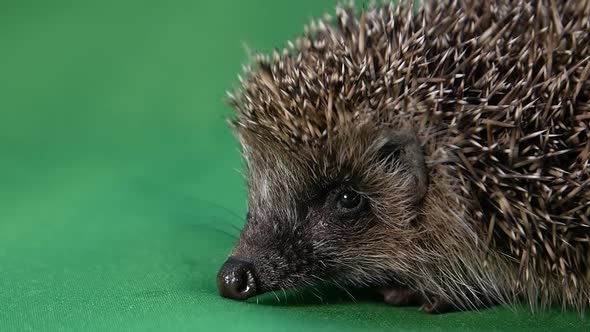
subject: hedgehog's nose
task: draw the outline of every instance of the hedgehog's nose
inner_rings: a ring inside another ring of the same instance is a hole
[[[253,264],[235,257],[229,257],[220,270],[217,277],[217,281],[219,292],[221,296],[237,300],[245,300],[257,294],[257,280]]]

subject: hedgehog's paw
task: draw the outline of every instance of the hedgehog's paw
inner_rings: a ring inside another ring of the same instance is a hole
[[[438,296],[430,296],[428,297],[424,297],[424,300],[421,305],[420,310],[431,314],[440,314],[449,312],[456,311],[456,309],[454,305],[446,300]]]
[[[419,292],[412,290],[408,288],[398,287],[393,287],[389,288],[382,288],[377,291],[383,296],[385,303],[395,306],[418,305],[423,303],[425,299],[423,295]]]
[[[422,292],[413,290],[409,288],[399,287],[392,287],[388,288],[382,288],[377,291],[383,296],[385,303],[394,306],[403,306],[420,305],[420,310],[432,314],[438,314],[456,311],[456,307],[442,297],[434,295],[426,295]]]

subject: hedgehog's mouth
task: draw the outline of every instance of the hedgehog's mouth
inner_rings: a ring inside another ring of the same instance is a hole
[[[223,297],[235,300],[243,301],[268,292],[279,291],[285,292],[288,291],[296,291],[305,290],[310,283],[305,283],[298,277],[281,280],[264,280],[263,276],[267,274],[257,268],[252,260],[246,258],[234,256],[230,256],[222,266],[219,271],[217,277],[217,283],[219,294]],[[317,282],[314,286],[320,286]]]

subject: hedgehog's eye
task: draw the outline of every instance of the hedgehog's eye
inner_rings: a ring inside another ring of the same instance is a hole
[[[337,196],[336,201],[336,205],[339,210],[347,211],[351,211],[360,209],[364,204],[364,197],[360,194],[352,190],[342,190]]]

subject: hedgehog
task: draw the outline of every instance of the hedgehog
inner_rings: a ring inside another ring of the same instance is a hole
[[[326,283],[348,288],[373,290],[390,305],[415,305],[430,313],[471,310],[497,305],[530,304],[531,309],[557,305],[585,312],[590,298],[590,62],[590,2],[557,0],[449,0],[424,2],[417,5],[410,1],[371,3],[358,12],[352,3],[337,5],[335,19],[328,15],[311,22],[300,37],[269,55],[257,55],[240,77],[240,86],[228,94],[227,100],[237,113],[230,121],[240,145],[246,167],[248,209],[245,225],[231,254],[218,273],[217,282],[220,295],[241,301],[266,292],[299,289]]]

